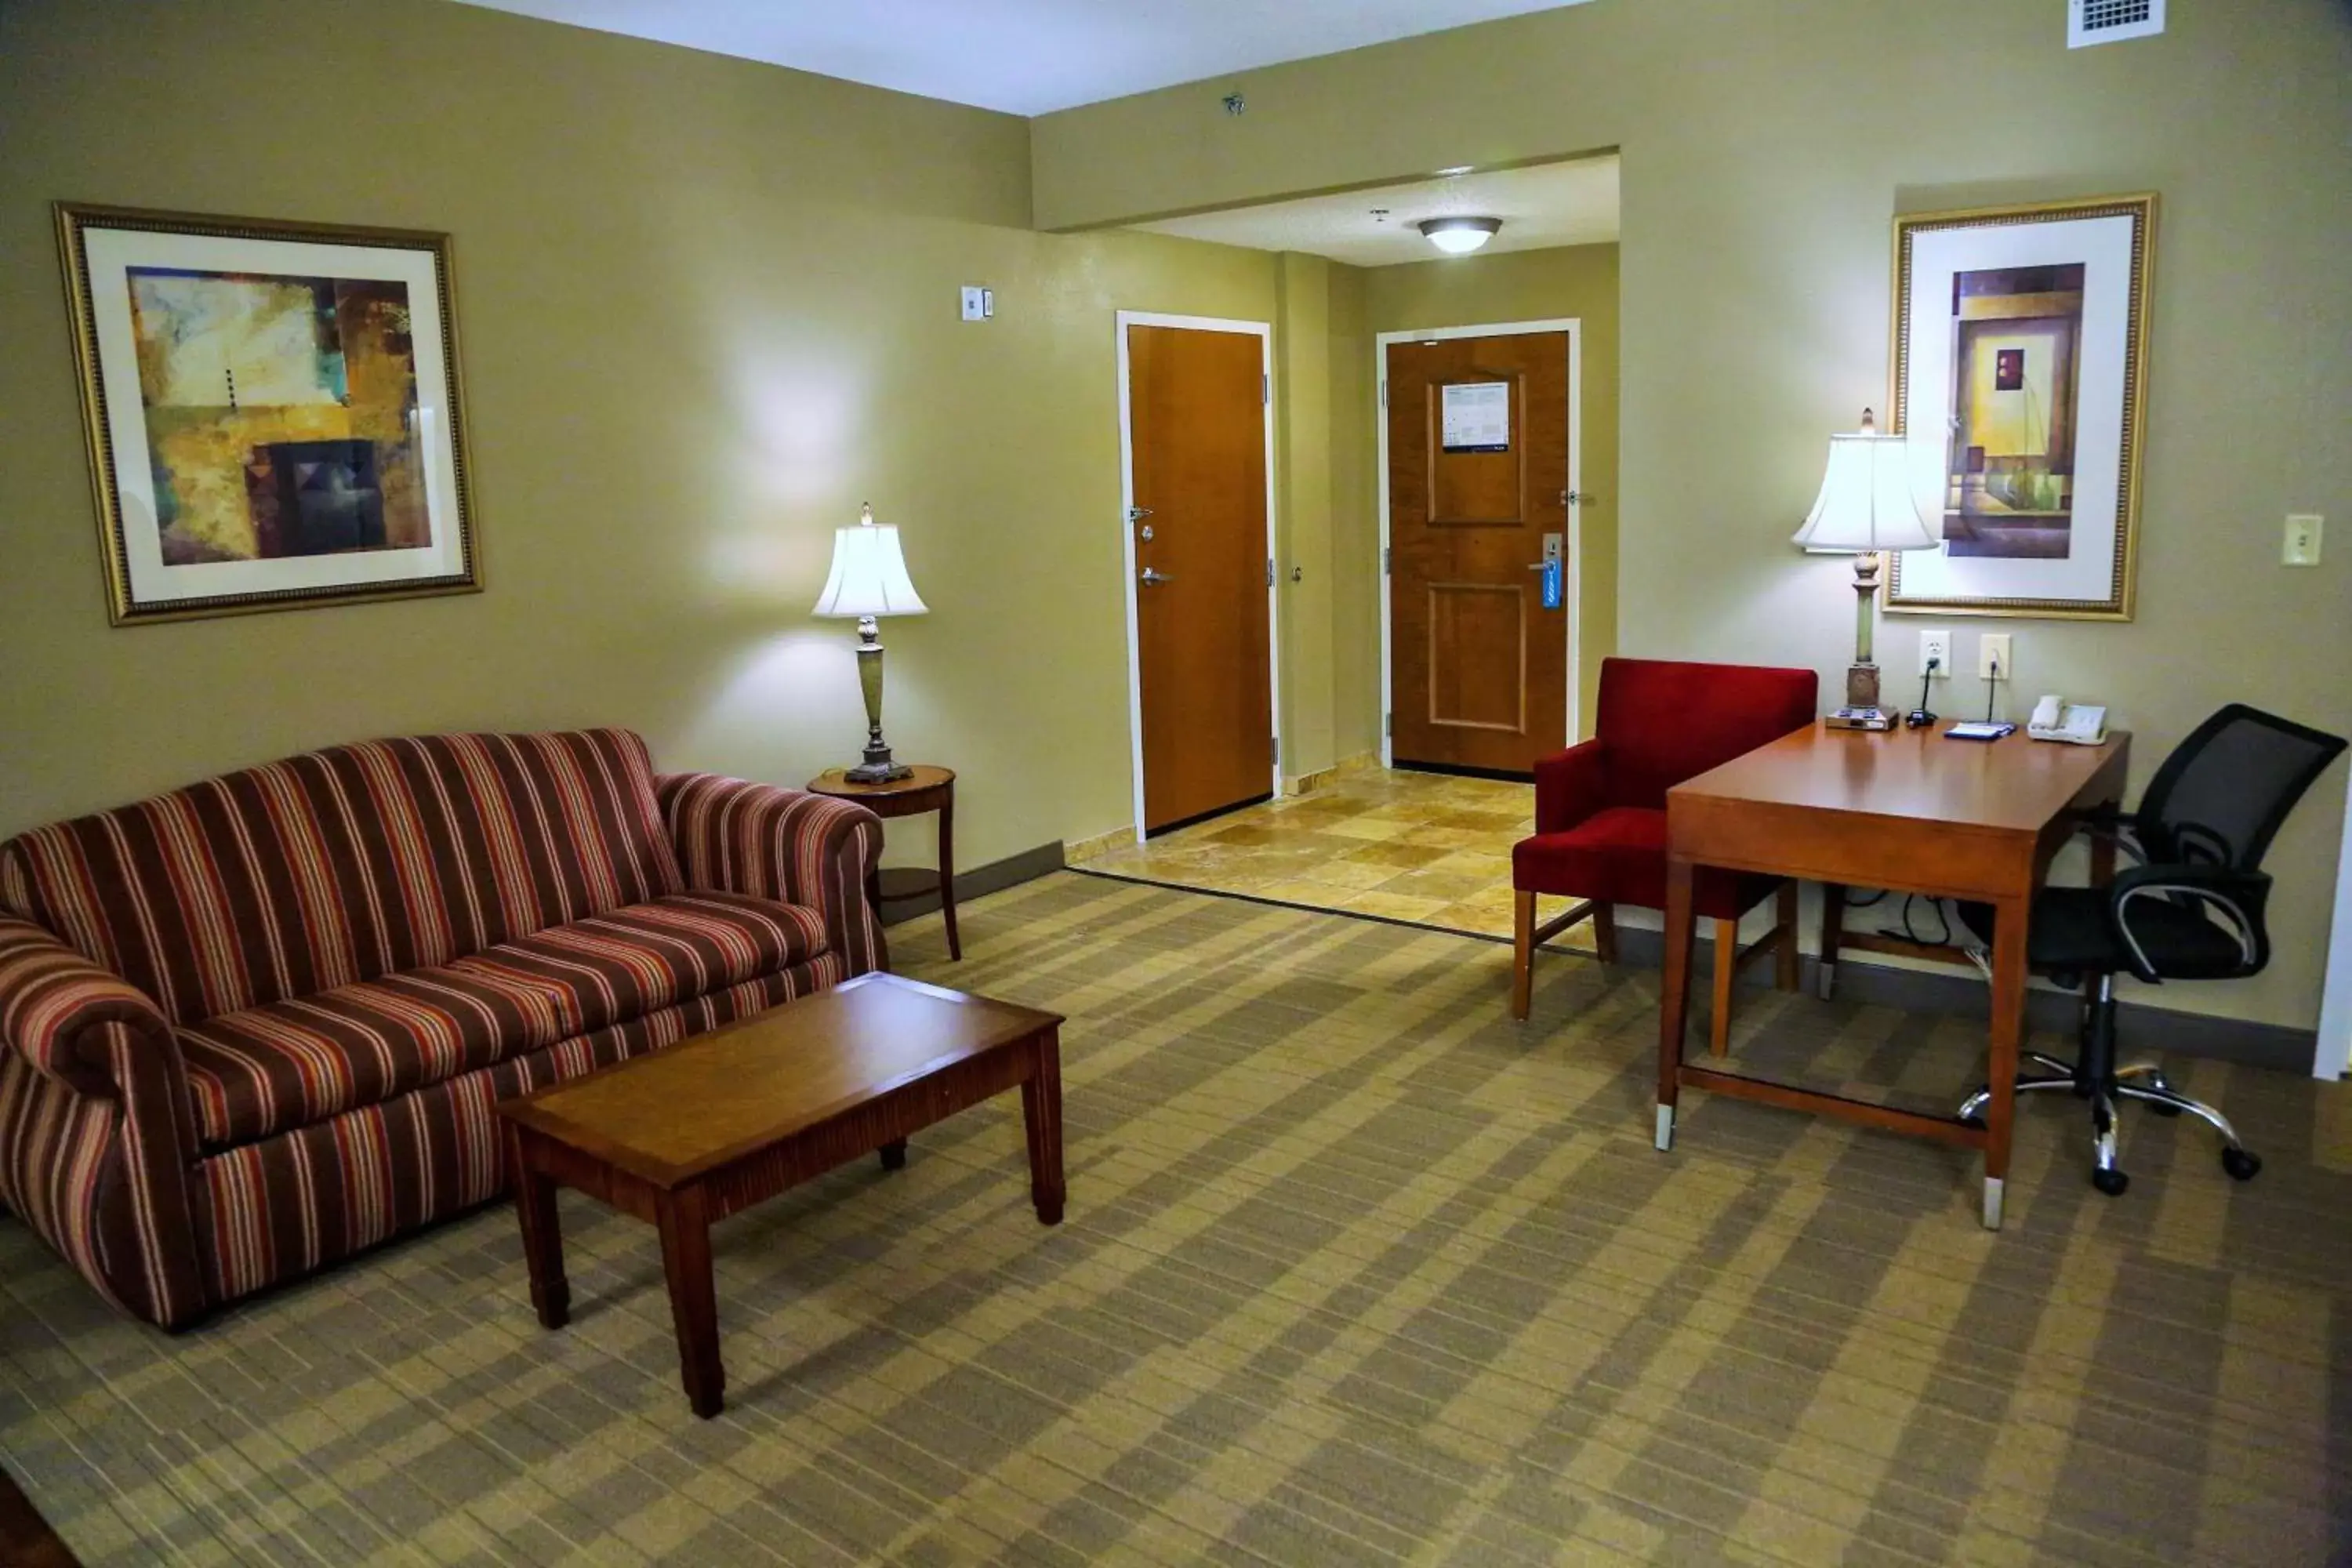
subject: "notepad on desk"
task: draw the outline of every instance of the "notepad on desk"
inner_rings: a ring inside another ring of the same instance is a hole
[[[1985,742],[1995,741],[2015,732],[2017,726],[2013,723],[2002,721],[1963,721],[1952,725],[1944,731],[1946,738]]]

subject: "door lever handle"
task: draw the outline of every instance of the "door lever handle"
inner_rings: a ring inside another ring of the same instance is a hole
[[[1173,581],[1172,577],[1147,566],[1140,572],[1139,582],[1145,585],[1155,585]]]

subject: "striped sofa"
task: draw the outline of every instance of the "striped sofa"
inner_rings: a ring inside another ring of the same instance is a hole
[[[282,761],[16,837],[0,846],[0,1200],[121,1309],[165,1327],[495,1196],[504,1186],[494,1102],[660,1047],[886,964],[882,935],[865,890],[882,843],[878,819],[857,805],[707,774],[656,774],[637,735],[606,730],[559,734],[438,736],[352,744]]]

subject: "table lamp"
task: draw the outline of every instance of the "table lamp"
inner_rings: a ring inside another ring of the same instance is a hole
[[[877,616],[928,613],[907,574],[897,526],[877,524],[870,505],[864,505],[859,524],[836,529],[830,575],[813,613],[821,617],[857,618],[859,639],[856,657],[869,731],[862,764],[846,770],[847,780],[858,783],[880,783],[909,775],[909,767],[895,763],[882,731],[883,648],[878,640]]]
[[[1906,437],[1877,433],[1870,409],[1864,409],[1859,433],[1832,435],[1823,484],[1805,522],[1792,541],[1808,551],[1855,553],[1854,585],[1857,596],[1855,662],[1849,668],[1844,705],[1823,721],[1829,727],[1876,731],[1893,730],[1901,721],[1880,706],[1879,669],[1873,660],[1874,603],[1884,551],[1937,548],[1942,542],[1937,528],[1921,514],[1911,487]]]

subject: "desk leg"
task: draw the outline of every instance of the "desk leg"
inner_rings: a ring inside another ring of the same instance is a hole
[[[1833,994],[1835,967],[1838,962],[1843,913],[1847,889],[1842,884],[1827,883],[1822,888],[1821,923],[1816,991],[1820,999],[1829,1000]]]
[[[1688,1002],[1691,957],[1695,938],[1695,912],[1693,907],[1695,868],[1686,859],[1668,858],[1664,960],[1662,980],[1658,1100],[1654,1141],[1660,1151],[1671,1149]]]
[[[2028,972],[2027,945],[2031,898],[2020,897],[2002,900],[1996,905],[1989,1067],[1989,1100],[1983,1112],[1987,1132],[1982,1219],[1988,1228],[2000,1229],[2011,1148],[2017,1070],[2023,1033]]]
[[[953,801],[951,794],[939,809],[938,847],[940,888],[946,940],[951,961],[961,962],[961,947],[958,929],[953,857]]]

